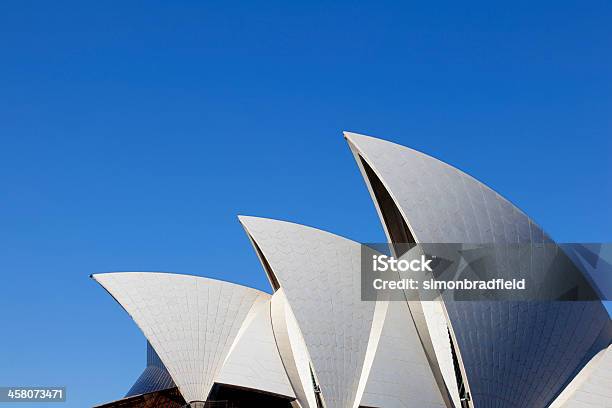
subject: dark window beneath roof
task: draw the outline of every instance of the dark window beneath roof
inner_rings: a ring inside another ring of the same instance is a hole
[[[448,334],[451,347],[451,351],[456,380],[459,392],[459,395],[462,407],[469,407],[468,401],[470,400],[469,394],[467,392],[460,367],[454,343],[449,329]]]
[[[233,385],[221,384],[215,383],[207,400],[205,408],[251,408],[255,407],[278,408],[291,408],[291,402],[294,399],[287,397],[258,390],[241,387]]]
[[[394,243],[416,243],[414,237],[396,204],[386,188],[373,170],[363,158],[359,156],[360,160],[365,172],[381,213],[391,241]]]
[[[273,271],[266,258],[258,245],[255,240],[251,237],[255,249],[257,254],[261,261],[265,271],[273,287],[274,291],[280,290],[280,284]]]

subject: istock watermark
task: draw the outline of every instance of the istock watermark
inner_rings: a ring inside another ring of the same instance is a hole
[[[391,256],[377,254],[379,255],[372,255],[373,262],[372,263],[374,271],[383,272],[389,271],[402,272],[412,271],[417,272],[433,272],[430,265],[433,259],[427,259],[425,255],[421,255],[419,259],[397,259]]]
[[[612,244],[556,244],[552,243],[498,244],[486,244],[436,243],[430,244],[363,244],[361,254],[362,273],[361,282],[362,300],[419,300],[424,301],[441,299],[459,301],[593,301],[608,300],[612,291]]]

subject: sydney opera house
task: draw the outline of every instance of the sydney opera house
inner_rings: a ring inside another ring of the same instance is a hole
[[[147,366],[125,397],[98,407],[171,407],[432,408],[477,408],[612,407],[612,321],[601,301],[444,301],[361,301],[361,244],[311,227],[276,220],[241,216],[240,221],[269,281],[271,294],[228,282],[196,276],[153,272],[100,273],[92,276],[132,318],[147,339]],[[436,159],[400,145],[367,136],[345,132],[346,139],[373,200],[389,243],[555,243],[538,225],[499,194],[463,172]]]

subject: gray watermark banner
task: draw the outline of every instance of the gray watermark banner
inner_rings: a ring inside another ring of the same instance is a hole
[[[366,301],[387,300],[416,300],[427,301],[440,299],[458,301],[593,301],[610,300],[612,291],[612,244],[559,244],[553,243],[531,244],[463,244],[459,243],[389,244],[374,243],[361,245],[361,298]]]

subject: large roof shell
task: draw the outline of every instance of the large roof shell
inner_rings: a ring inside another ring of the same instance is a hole
[[[374,302],[361,302],[360,297],[360,245],[347,239],[316,229],[292,223],[255,217],[240,217],[241,223],[267,263],[274,279],[278,281],[291,307],[300,328],[314,368],[314,373],[320,382],[321,394],[328,408],[350,408],[361,399],[357,394],[374,313]]]
[[[295,399],[295,395],[283,366],[273,331],[271,317],[271,299],[262,296],[258,298],[243,325],[227,357],[219,374],[215,379],[217,383],[233,385],[257,390],[288,397]]]
[[[297,402],[299,403],[301,408],[317,408],[316,398],[311,371],[311,360],[300,329],[282,288],[279,288],[273,295],[271,301],[271,315],[274,335],[281,359],[290,382],[295,393]]]
[[[445,302],[449,327],[457,344],[464,377],[475,406],[500,408],[518,406],[543,407],[549,405],[575,374],[598,352],[610,344],[612,329],[608,315],[600,302],[463,302]],[[390,242],[448,243],[553,243],[547,234],[525,214],[493,190],[461,171],[432,157],[400,145],[367,136],[345,132],[345,136],[367,184]]]
[[[327,407],[355,408],[366,401],[376,402],[375,406],[399,407],[409,399],[425,401],[437,407],[442,401],[441,394],[432,375],[416,333],[408,309],[397,304],[389,305],[385,302],[361,302],[361,245],[345,238],[309,227],[281,221],[252,217],[239,217],[255,248],[272,282],[276,283],[294,314],[302,334]],[[411,364],[411,368],[403,370],[399,369],[400,357]],[[393,335],[395,328],[407,337]],[[389,364],[387,375],[382,367]],[[394,360],[392,354],[397,354],[398,358]],[[390,375],[396,376],[394,380],[389,379]]]
[[[122,272],[96,274],[92,277],[104,287],[131,316],[155,350],[186,401],[205,401],[234,343],[245,320],[254,306],[269,299],[270,295],[260,291],[231,283],[196,276],[153,272]]]

